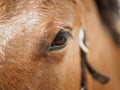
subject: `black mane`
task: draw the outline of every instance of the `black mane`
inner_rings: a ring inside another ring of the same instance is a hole
[[[116,23],[117,19],[120,19],[120,13],[119,12],[120,8],[118,0],[95,0],[95,1],[97,5],[98,9],[101,19],[105,26],[107,26],[108,30],[109,30],[110,34],[112,37],[115,43],[119,46],[120,44],[120,35],[117,31],[115,27],[115,21]]]

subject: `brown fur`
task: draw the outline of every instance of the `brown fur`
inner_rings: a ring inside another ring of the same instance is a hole
[[[87,73],[87,80],[88,90],[120,90],[120,71],[119,73],[120,65],[120,48],[115,44],[111,38],[111,37],[108,32],[105,31],[108,29],[105,25],[104,27],[102,20],[101,22],[101,17],[99,16],[99,12],[97,8],[96,3],[95,4],[94,0],[83,0],[84,12],[85,21],[86,31],[87,32],[86,34],[88,42],[90,52],[87,54],[87,58],[89,62],[93,67],[96,70],[102,74],[109,77],[110,79],[109,83],[105,84],[102,84],[93,79],[89,73]],[[117,29],[119,29],[118,27]]]
[[[115,43],[119,46],[120,46],[120,32],[119,34],[120,30],[119,28],[116,28],[116,24],[120,22],[120,5],[118,1],[119,0],[95,0],[98,8],[99,13],[101,17],[101,19],[105,25],[106,25],[108,29],[107,29],[110,33]]]
[[[25,0],[1,0],[0,3],[0,10],[3,12],[0,12],[0,50],[1,48],[0,57],[0,90],[79,90],[80,88],[80,74],[81,76],[80,69],[80,64],[79,47],[76,35],[81,25],[81,15],[79,10],[80,10],[79,3],[75,4],[75,0],[68,0],[64,1],[58,0],[33,0],[29,1]],[[74,38],[69,40],[67,46],[62,50],[53,52],[47,51],[47,47],[50,43],[55,37],[57,33],[60,29],[60,27],[68,27],[72,28],[72,34]],[[74,46],[74,52],[71,52],[71,48],[73,48]],[[76,44],[75,48],[74,44]]]
[[[0,90],[80,90],[81,76],[80,54],[78,42],[78,35],[79,29],[84,25],[87,33],[87,40],[88,38],[90,52],[88,54],[88,59],[92,66],[105,75],[110,77],[110,81],[107,85],[102,85],[93,80],[87,73],[87,82],[89,90],[119,90],[120,88],[119,83],[120,85],[120,80],[119,76],[120,76],[119,70],[120,60],[120,48],[116,47],[116,45],[112,42],[108,33],[104,32],[106,28],[103,26],[100,18],[98,12],[95,2],[92,0],[21,0],[0,0],[0,59]],[[57,33],[60,29],[60,27],[64,27],[64,28],[68,27],[72,29],[71,32],[73,38],[70,38],[67,45],[63,50],[51,52],[47,50],[47,47],[52,41],[55,37]]]

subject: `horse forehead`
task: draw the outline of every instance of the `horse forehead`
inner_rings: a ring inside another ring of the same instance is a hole
[[[43,20],[39,20],[42,19],[39,17],[44,17],[44,18],[49,15],[52,15],[48,13],[42,13],[38,10],[40,10],[38,6],[37,8],[37,4],[35,4],[32,0],[31,5],[33,6],[29,6],[31,7],[27,9],[23,9],[22,13],[21,11],[19,15],[13,16],[12,17],[7,23],[1,20],[0,22],[0,56],[4,54],[3,49],[5,47],[7,43],[8,42],[18,35],[19,34],[25,34],[23,33],[22,32],[22,31],[25,27],[27,31],[34,31],[34,29],[33,29],[36,24],[37,24],[36,28],[37,27],[39,23],[39,28],[40,27],[46,24],[46,22],[47,22],[49,21],[43,22],[41,21]],[[51,12],[52,13],[54,14],[54,12]],[[63,15],[65,15],[64,13]],[[0,18],[1,19],[1,15]],[[41,23],[39,22],[41,22],[43,23]]]
[[[4,51],[3,50],[7,43],[8,42],[17,36],[17,35],[24,34],[23,29],[27,31],[31,31],[35,30],[33,29],[35,24],[37,23],[40,18],[38,16],[36,12],[28,12],[30,13],[23,14],[16,17],[15,17],[8,22],[6,23],[2,22],[4,23],[0,23],[0,57],[2,55],[3,57]]]

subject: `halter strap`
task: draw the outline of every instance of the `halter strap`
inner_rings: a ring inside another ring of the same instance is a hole
[[[81,76],[82,80],[81,85],[81,90],[87,90],[86,77],[85,69],[86,67],[93,78],[94,79],[103,84],[106,84],[109,80],[109,78],[108,77],[101,74],[94,69],[87,60],[86,55],[87,51],[86,53],[85,49],[82,49],[82,46],[80,50],[81,52],[81,56],[80,54],[81,58],[81,62],[82,74],[82,78]],[[85,33],[84,29],[80,29],[83,31],[81,31],[83,35],[81,40],[82,40],[84,41],[79,41],[83,43],[83,45],[85,45],[84,47],[88,48],[86,47],[85,43]],[[83,34],[83,32],[84,32],[84,33]],[[83,36],[84,36],[84,37],[83,38]],[[81,45],[80,44],[80,46],[81,46]]]

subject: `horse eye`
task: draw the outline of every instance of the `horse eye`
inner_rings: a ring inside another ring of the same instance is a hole
[[[62,29],[57,33],[57,34],[52,43],[51,42],[51,46],[50,50],[58,50],[63,48],[67,45],[68,35],[69,37],[69,32]]]
[[[55,38],[52,44],[52,46],[57,46],[64,45],[65,44],[67,40],[67,36],[65,35],[67,35],[65,31],[60,31]]]

